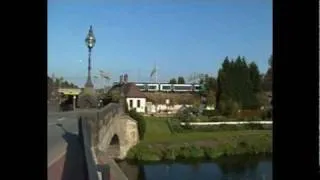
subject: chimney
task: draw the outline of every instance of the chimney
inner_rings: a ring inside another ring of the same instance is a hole
[[[128,74],[125,74],[124,77],[124,83],[128,83]]]
[[[123,84],[123,75],[120,75],[120,84]]]

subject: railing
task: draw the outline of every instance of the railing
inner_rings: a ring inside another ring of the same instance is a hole
[[[230,125],[247,124],[273,124],[273,121],[236,121],[230,122],[231,121],[227,122],[192,122],[188,123],[182,122],[179,124],[183,125],[187,125],[185,124],[192,125],[200,125],[198,126],[205,125],[219,125],[226,124]]]

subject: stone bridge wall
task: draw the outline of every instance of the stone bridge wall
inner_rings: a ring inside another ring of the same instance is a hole
[[[107,106],[99,110],[96,109],[92,110],[83,111],[79,112],[79,133],[82,137],[85,153],[89,180],[95,180],[102,179],[101,173],[99,173],[101,165],[98,161],[97,157],[99,152],[107,153],[108,148],[112,137],[116,134],[118,136],[120,145],[120,154],[119,158],[125,158],[127,151],[138,142],[139,137],[137,127],[137,123],[132,119],[128,116],[124,114],[122,106],[120,104],[112,103]],[[113,164],[109,166],[111,168],[111,172],[114,172],[113,168],[116,166]],[[120,170],[115,170],[118,172]]]

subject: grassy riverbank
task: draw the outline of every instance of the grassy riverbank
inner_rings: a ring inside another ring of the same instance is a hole
[[[128,152],[127,159],[142,161],[178,160],[189,159],[214,159],[223,156],[246,154],[272,153],[272,130],[251,130],[204,132],[172,133],[171,132],[165,120],[154,118],[146,118],[146,131],[143,140]]]

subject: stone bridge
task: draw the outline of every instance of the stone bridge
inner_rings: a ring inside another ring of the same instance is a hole
[[[138,143],[139,137],[137,123],[136,121],[124,113],[123,109],[123,105],[114,103],[112,103],[101,109],[96,109],[86,110],[79,112],[79,135],[83,142],[88,173],[88,180],[109,179],[110,173],[114,180],[115,179],[123,180],[128,179],[114,161],[114,159],[124,159],[129,149]]]

